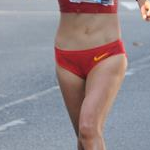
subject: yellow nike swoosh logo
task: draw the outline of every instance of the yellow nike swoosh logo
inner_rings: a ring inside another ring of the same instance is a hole
[[[108,55],[108,53],[103,53],[105,54],[98,56],[100,57],[95,56],[94,59],[94,61],[98,61],[102,59],[104,57]]]

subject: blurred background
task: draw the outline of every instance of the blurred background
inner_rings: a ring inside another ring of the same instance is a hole
[[[76,138],[63,102],[62,96],[58,85],[55,73],[54,50],[54,39],[58,25],[60,15],[57,0],[0,0],[0,150],[67,150],[77,150],[76,145]],[[148,150],[150,146],[150,121],[149,117],[150,113],[150,77],[149,79],[150,71],[150,22],[143,21],[137,3],[134,1],[121,0],[119,3],[119,14],[122,31],[122,35],[128,56],[129,64],[125,80],[107,120],[105,130],[105,135],[107,150]]]

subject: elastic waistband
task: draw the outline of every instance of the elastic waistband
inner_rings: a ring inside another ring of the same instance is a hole
[[[82,13],[117,13],[118,5],[118,0],[114,0],[114,5],[111,5],[107,6],[97,3],[89,3],[85,2],[79,3],[73,3],[68,1],[70,0],[58,0],[60,8],[60,11],[63,12],[67,12]]]
[[[58,47],[54,46],[55,50],[56,50],[62,53],[67,53],[76,52],[77,53],[91,51],[100,49],[104,49],[115,46],[119,44],[123,44],[122,40],[120,39],[117,40],[110,43],[99,46],[94,47],[89,49],[79,50],[69,50],[57,48]]]

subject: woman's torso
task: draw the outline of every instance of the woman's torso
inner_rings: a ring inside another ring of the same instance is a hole
[[[114,41],[121,37],[121,34],[118,16],[117,13],[65,13],[61,12],[59,25],[57,31],[57,33],[55,39],[55,46],[58,48],[66,50],[79,50],[91,48],[106,44]]]

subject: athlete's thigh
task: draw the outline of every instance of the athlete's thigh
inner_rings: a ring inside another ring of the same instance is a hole
[[[84,80],[73,73],[63,68],[57,64],[56,65],[56,73],[58,81],[64,100],[67,109],[71,120],[73,124],[76,134],[78,134],[78,125],[80,109],[81,106],[84,98],[85,92],[85,80]]]
[[[85,122],[86,122],[86,119],[90,117],[93,120],[89,120],[90,122],[94,122],[96,123],[97,121],[101,123],[101,127],[103,127],[103,124],[106,116],[115,97],[120,87],[121,83],[123,80],[125,72],[127,66],[127,62],[126,58],[123,54],[119,54],[119,55],[112,56],[100,62],[92,68],[87,77],[85,88],[85,99],[82,106],[81,110],[80,123]]]
[[[98,87],[102,87],[103,89],[107,91],[109,90],[113,90],[112,85],[115,86],[119,85],[118,84],[124,77],[127,66],[127,59],[125,55],[123,54],[119,54],[117,55],[111,56],[101,61],[91,69],[87,77],[85,89],[85,95],[88,95],[98,91]]]

